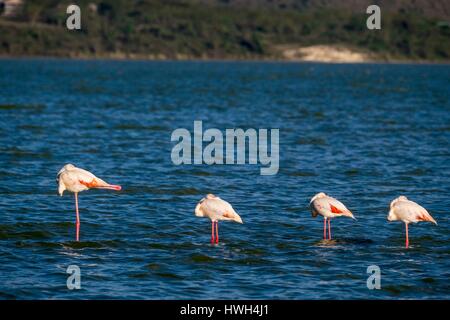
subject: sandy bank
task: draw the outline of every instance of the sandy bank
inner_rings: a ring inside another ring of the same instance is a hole
[[[313,46],[304,47],[284,46],[279,46],[277,49],[283,58],[287,60],[294,61],[329,62],[330,63],[356,63],[376,61],[376,57],[372,54],[345,47],[329,45],[317,45]]]

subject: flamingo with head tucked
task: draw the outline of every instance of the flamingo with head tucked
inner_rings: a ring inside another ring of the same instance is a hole
[[[97,177],[93,174],[83,169],[78,168],[71,164],[66,164],[57,174],[58,191],[61,197],[65,190],[75,193],[76,219],[76,241],[79,241],[79,234],[80,222],[78,206],[78,193],[92,188],[103,189],[117,190],[121,190],[121,186],[108,184],[103,180]]]
[[[310,204],[310,209],[314,218],[321,214],[324,218],[324,241],[327,237],[326,234],[326,223],[328,219],[328,239],[331,240],[331,228],[330,219],[337,217],[344,216],[352,218],[356,220],[351,211],[346,208],[346,206],[339,201],[334,198],[329,196],[322,192],[317,194],[311,199]]]
[[[394,221],[399,220],[405,222],[406,238],[405,247],[408,248],[409,247],[408,226],[409,223],[416,223],[420,221],[426,221],[431,222],[437,225],[437,223],[425,208],[414,202],[409,200],[406,196],[399,196],[390,203],[390,210],[386,220],[390,221]]]
[[[211,221],[211,244],[219,244],[218,223],[219,220],[234,221],[242,224],[243,222],[241,218],[229,203],[216,196],[212,194],[208,194],[206,197],[200,200],[195,209],[195,215],[198,217],[208,217]]]

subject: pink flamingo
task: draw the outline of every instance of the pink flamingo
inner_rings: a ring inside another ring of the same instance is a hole
[[[243,222],[241,218],[235,211],[229,203],[216,196],[212,194],[208,194],[206,197],[200,200],[195,209],[195,215],[198,217],[208,217],[211,221],[211,244],[219,244],[218,223],[219,220],[223,220],[234,221],[242,224]]]
[[[416,223],[420,221],[426,221],[431,222],[437,225],[437,223],[425,208],[416,203],[412,201],[408,200],[406,196],[399,196],[390,203],[390,210],[387,219],[389,221],[394,221],[399,220],[405,222],[406,236],[406,240],[405,247],[408,248],[409,247],[408,226],[409,223]]]
[[[310,204],[310,209],[314,218],[321,214],[324,218],[324,240],[327,238],[326,233],[326,222],[328,219],[328,239],[331,240],[331,227],[330,222],[331,218],[339,217],[344,216],[352,218],[356,220],[351,211],[346,208],[346,206],[339,201],[327,195],[322,192],[317,194],[311,199]]]
[[[61,197],[65,190],[75,193],[76,219],[76,241],[79,241],[79,232],[80,222],[78,206],[78,192],[84,191],[93,188],[102,189],[121,190],[121,186],[116,185],[112,185],[107,183],[93,174],[83,169],[78,168],[71,164],[66,164],[57,174],[58,191]]]

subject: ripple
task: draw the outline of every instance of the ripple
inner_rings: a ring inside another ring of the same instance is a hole
[[[117,125],[112,129],[119,130],[123,130],[150,131],[162,131],[164,132],[169,130],[168,128],[161,126],[155,125],[151,125],[147,126],[138,124],[119,124],[121,125]]]
[[[192,255],[190,258],[191,261],[197,263],[211,263],[215,261],[217,261],[218,260],[214,258],[206,255],[198,254],[194,254],[196,255]]]
[[[8,239],[31,239],[35,240],[42,239],[49,239],[53,237],[53,233],[46,231],[37,231],[39,230],[31,231],[19,231],[0,229],[0,240]]]
[[[179,280],[182,279],[184,278],[174,273],[164,272],[157,272],[154,274],[162,278],[177,279]]]
[[[179,195],[199,195],[203,193],[199,190],[195,188],[184,188],[182,189],[170,190],[170,194]]]
[[[298,171],[294,172],[290,172],[289,171],[288,176],[297,177],[311,177],[316,176],[318,175],[314,172],[309,171]]]
[[[327,143],[325,139],[321,138],[299,138],[301,139],[297,140],[297,144],[304,145],[327,145]]]
[[[6,111],[13,110],[20,110],[39,111],[43,111],[43,108],[44,110],[46,106],[44,105],[39,105],[41,104],[36,105],[30,104],[32,105],[11,104],[0,104],[0,111],[3,110],[8,110]]]

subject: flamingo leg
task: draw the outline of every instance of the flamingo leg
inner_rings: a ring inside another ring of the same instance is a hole
[[[216,234],[215,243],[218,244],[219,242],[218,226],[218,222],[217,221],[215,222],[216,228]]]
[[[324,218],[323,234],[323,239],[326,240],[326,218]]]
[[[331,219],[328,219],[328,239],[331,240],[331,226],[330,222],[331,224]]]
[[[215,225],[214,221],[211,221],[211,244],[214,244],[214,225]]]
[[[78,193],[75,193],[75,197],[76,215],[76,241],[79,241],[79,237],[80,223],[79,213],[78,202]]]
[[[406,231],[406,243],[405,245],[407,249],[409,247],[409,243],[408,230],[408,225],[409,224],[405,223]]]

